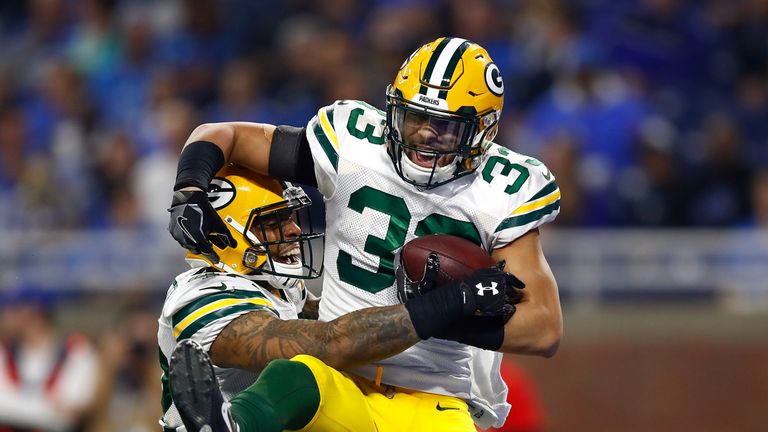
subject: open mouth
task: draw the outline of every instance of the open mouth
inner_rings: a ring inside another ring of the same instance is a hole
[[[412,162],[421,167],[427,168],[431,169],[434,165],[438,157],[432,152],[410,151],[408,155]]]
[[[273,260],[277,262],[282,264],[293,265],[300,263],[300,249],[297,245],[293,245],[282,249],[277,257],[273,257]]]

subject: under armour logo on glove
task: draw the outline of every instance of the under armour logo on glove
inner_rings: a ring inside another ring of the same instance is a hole
[[[499,285],[495,282],[491,282],[491,286],[490,287],[486,287],[479,283],[475,286],[478,288],[477,296],[484,296],[484,292],[487,291],[492,291],[491,295],[498,295],[499,293],[498,289],[496,287]]]
[[[514,311],[514,299],[519,299],[520,295],[516,290],[524,288],[525,284],[512,274],[505,272],[498,266],[494,266],[475,271],[472,275],[459,282],[459,287],[463,292],[464,314],[480,316],[503,316],[507,319]]]

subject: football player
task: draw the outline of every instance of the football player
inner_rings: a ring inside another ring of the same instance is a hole
[[[215,213],[205,210],[204,192],[214,172],[229,161],[275,178],[316,186],[326,201],[325,277],[319,310],[320,320],[329,321],[354,310],[398,304],[394,255],[412,238],[434,233],[462,236],[487,249],[527,286],[524,298],[506,324],[481,332],[463,331],[474,326],[468,318],[446,334],[458,342],[436,338],[425,339],[400,354],[367,365],[345,369],[366,392],[381,394],[380,400],[413,394],[427,402],[419,405],[410,425],[380,421],[378,402],[367,405],[376,428],[352,430],[474,430],[472,419],[482,428],[502,424],[509,410],[499,372],[501,352],[551,357],[557,350],[562,332],[562,317],[556,282],[541,249],[539,227],[553,220],[559,212],[560,191],[551,172],[539,161],[494,143],[503,104],[504,85],[498,68],[483,47],[461,38],[443,37],[420,47],[407,58],[386,91],[385,113],[362,101],[342,100],[320,109],[304,128],[254,123],[203,124],[194,130],[181,154],[172,210],[171,233],[184,247],[214,256],[212,245],[226,246]],[[194,231],[186,232],[174,220],[181,213],[195,218]],[[422,320],[419,310],[410,315],[417,328]],[[445,413],[459,413],[461,417],[443,421]],[[432,399],[438,395],[452,397],[450,403]],[[188,212],[190,205],[203,211]]]
[[[354,431],[372,427],[370,416],[349,414],[347,410],[356,404],[340,390],[356,384],[332,367],[345,368],[382,359],[398,353],[423,338],[436,334],[457,318],[479,314],[503,318],[510,315],[519,296],[513,286],[522,284],[496,268],[483,269],[461,283],[426,293],[403,304],[358,310],[328,322],[299,319],[300,315],[312,317],[317,301],[309,300],[303,280],[319,277],[321,270],[311,248],[324,236],[311,231],[310,200],[301,188],[229,165],[211,181],[206,199],[207,209],[217,215],[229,248],[216,248],[216,258],[190,250],[186,259],[194,268],[179,275],[170,286],[159,322],[158,338],[163,376],[163,426],[168,430],[179,430],[183,422],[187,430],[240,431],[297,429],[310,423],[321,430],[342,421]],[[196,222],[191,216],[201,208],[188,206],[189,213],[176,215],[174,223],[186,232],[192,231]],[[478,283],[497,286],[501,292],[478,296],[472,287]]]

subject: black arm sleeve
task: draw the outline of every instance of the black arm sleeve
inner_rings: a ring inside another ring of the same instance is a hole
[[[277,127],[272,138],[268,167],[269,175],[279,179],[317,187],[317,181],[315,176],[314,163],[306,134],[306,129],[283,125]]]
[[[206,141],[196,141],[184,147],[179,158],[174,191],[190,186],[195,186],[207,191],[211,180],[215,174],[222,168],[225,162],[223,153],[221,149],[213,143]]]

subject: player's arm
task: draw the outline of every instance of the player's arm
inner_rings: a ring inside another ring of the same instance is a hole
[[[408,311],[403,304],[384,307],[361,309],[328,322],[301,319],[283,320],[266,311],[247,313],[234,320],[223,329],[214,342],[211,348],[212,361],[218,366],[240,368],[260,372],[272,359],[289,358],[299,354],[308,354],[318,358],[335,368],[344,368],[372,362],[397,354],[421,340],[411,321]]]
[[[211,347],[212,361],[219,366],[259,371],[270,361],[277,358],[290,358],[299,354],[310,354],[337,368],[344,368],[373,362],[397,354],[420,340],[432,337],[463,317],[503,315],[507,276],[499,270],[484,269],[460,281],[456,281],[408,300],[403,304],[357,310],[328,322],[298,319],[282,320],[268,311],[254,311],[235,318],[217,336]],[[478,293],[474,288],[477,284],[501,286],[499,290],[492,293]]]
[[[171,205],[169,230],[172,236],[186,249],[206,256],[213,262],[219,261],[211,243],[222,249],[237,244],[226,226],[210,205],[206,192],[213,176],[228,163],[234,163],[264,175],[269,175],[284,180],[311,185],[316,184],[312,158],[304,129],[287,126],[242,122],[204,124],[198,126],[188,138],[179,158],[173,197]]]
[[[525,283],[526,287],[522,292],[523,296],[521,302],[517,304],[516,311],[505,326],[503,343],[499,351],[512,353],[537,355],[552,357],[557,351],[562,333],[562,315],[556,281],[544,256],[540,243],[538,229],[534,229],[507,245],[493,251],[492,255],[496,260],[506,259],[506,271],[513,274]]]
[[[189,146],[196,146],[200,143],[209,143],[219,148],[223,157],[223,163],[234,163],[250,169],[263,175],[269,175],[268,169],[271,146],[276,127],[270,124],[243,122],[226,122],[224,123],[215,123],[203,124],[197,127],[188,138],[182,153],[194,150]],[[185,187],[199,187],[199,185],[191,185]]]

